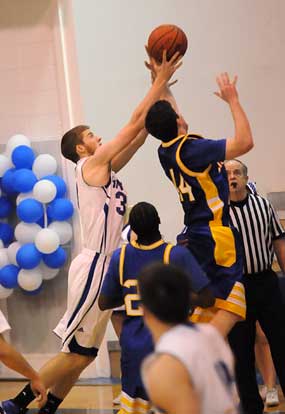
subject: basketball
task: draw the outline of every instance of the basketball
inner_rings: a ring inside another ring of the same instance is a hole
[[[167,61],[178,51],[181,55],[184,55],[187,49],[188,41],[184,31],[175,25],[165,24],[159,26],[152,31],[149,36],[147,45],[150,56],[154,58],[156,61],[161,62],[162,60],[163,50],[167,50]]]

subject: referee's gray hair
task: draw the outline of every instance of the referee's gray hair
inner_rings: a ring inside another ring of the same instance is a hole
[[[226,160],[225,163],[229,162],[230,161],[235,161],[241,164],[242,168],[243,175],[247,177],[248,175],[248,168],[241,160],[237,159],[233,159],[229,160]]]

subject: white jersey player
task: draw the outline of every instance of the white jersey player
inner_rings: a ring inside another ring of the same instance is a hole
[[[189,310],[191,306],[189,278],[182,270],[171,265],[155,264],[143,270],[139,278],[139,286],[145,321],[152,334],[155,344],[155,352],[145,359],[142,366],[142,376],[144,384],[151,400],[158,410],[168,414],[237,414],[238,410],[235,403],[235,395],[234,366],[232,354],[224,339],[212,325],[204,324],[194,325],[187,321]]]
[[[126,206],[126,195],[121,184],[112,171],[118,172],[130,159],[145,140],[147,134],[144,128],[145,117],[148,110],[153,103],[158,100],[172,75],[181,64],[180,58],[177,53],[167,62],[165,52],[161,66],[152,61],[156,77],[148,93],[136,109],[127,125],[110,141],[101,146],[101,138],[95,135],[88,126],[82,125],[73,128],[64,135],[61,142],[61,150],[64,157],[77,164],[77,173],[78,201],[83,233],[83,243],[84,247],[82,253],[74,259],[70,267],[68,278],[68,309],[55,331],[62,339],[62,351],[46,364],[40,371],[41,377],[49,391],[47,403],[40,413],[45,414],[54,414],[62,401],[68,393],[81,373],[96,357],[110,315],[109,311],[101,312],[98,307],[98,296],[103,279],[108,267],[110,256],[115,248],[119,246],[124,214]],[[6,414],[18,414],[34,399],[29,386],[26,386],[16,398],[20,403],[12,409],[5,410]]]
[[[105,333],[106,326],[111,315],[111,311],[102,312],[98,307],[97,300],[104,276],[108,268],[112,252],[119,246],[127,200],[127,196],[122,184],[114,172],[111,172],[109,181],[106,186],[97,187],[88,185],[83,179],[82,168],[87,159],[83,158],[77,163],[76,172],[76,177],[79,205],[79,211],[83,237],[83,250],[72,262],[69,270],[68,303],[67,311],[55,330],[56,334],[62,338],[63,352],[71,352],[84,351],[85,355],[96,356],[99,347]]]

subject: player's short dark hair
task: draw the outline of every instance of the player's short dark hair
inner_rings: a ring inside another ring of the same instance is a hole
[[[138,243],[142,239],[146,239],[159,232],[159,228],[160,220],[158,213],[156,209],[152,204],[145,202],[140,202],[132,207],[129,218],[129,223],[131,228],[136,234],[138,238]]]
[[[70,160],[75,163],[77,163],[79,159],[79,156],[76,151],[76,147],[77,145],[82,143],[81,135],[85,130],[90,128],[89,126],[85,125],[78,125],[65,133],[62,138],[61,143],[61,152],[64,157]]]
[[[145,123],[145,127],[150,134],[156,138],[160,139],[162,141],[166,142],[172,139],[177,137],[178,133],[178,128],[177,121],[178,115],[167,100],[159,100],[150,108],[146,116]]]
[[[144,268],[140,273],[138,279],[139,290],[142,304],[148,310],[157,318],[163,322],[171,324],[183,323],[187,321],[191,304],[191,299],[190,295],[191,291],[191,285],[189,276],[181,269],[176,266],[159,263],[156,263]]]

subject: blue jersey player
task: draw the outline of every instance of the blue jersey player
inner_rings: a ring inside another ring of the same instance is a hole
[[[229,225],[228,200],[229,196],[227,178],[222,162],[226,159],[232,159],[249,151],[253,146],[253,142],[250,125],[239,101],[236,85],[236,76],[232,83],[227,73],[223,73],[216,80],[221,91],[214,93],[229,105],[234,121],[235,133],[233,138],[215,140],[205,139],[200,136],[187,133],[187,125],[177,109],[176,103],[169,89],[165,89],[164,99],[157,102],[150,108],[146,117],[145,127],[151,135],[162,141],[158,151],[160,161],[165,173],[177,189],[184,212],[184,222],[186,226],[182,237],[187,238],[189,248],[204,270],[211,281],[211,288],[216,298],[215,307],[204,312],[197,307],[193,316],[194,321],[211,321],[225,337],[235,322],[245,317],[246,310],[243,286],[240,282],[242,275],[242,255],[236,236]]]
[[[208,289],[209,280],[201,269],[192,255],[187,249],[164,242],[159,231],[160,220],[156,209],[150,203],[140,202],[133,207],[130,214],[130,224],[131,228],[137,236],[137,240],[124,245],[113,253],[99,299],[99,307],[104,310],[125,304],[126,314],[120,339],[122,353],[121,358],[122,380],[121,409],[120,414],[140,412],[142,414],[148,412],[149,406],[148,398],[144,389],[140,375],[140,366],[144,357],[153,351],[153,345],[150,333],[143,323],[142,311],[139,305],[139,297],[137,288],[138,282],[138,276],[141,270],[147,265],[154,262],[173,263],[188,270],[192,288],[197,294],[192,294],[197,303],[203,306],[208,306],[214,303],[214,297]]]

